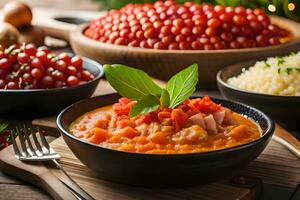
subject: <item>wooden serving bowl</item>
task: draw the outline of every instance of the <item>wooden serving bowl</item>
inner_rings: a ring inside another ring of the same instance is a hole
[[[225,66],[241,61],[254,59],[257,60],[272,56],[280,56],[290,52],[300,50],[300,24],[284,18],[270,15],[272,23],[276,24],[290,31],[292,39],[288,42],[280,45],[256,48],[221,50],[162,50],[146,49],[134,47],[123,46],[108,44],[93,40],[83,35],[83,31],[87,28],[87,24],[81,26],[75,31],[71,33],[71,45],[76,54],[91,58],[103,64],[110,64],[114,63],[123,64],[142,69],[153,77],[163,80],[168,80],[171,76],[180,71],[184,68],[194,63],[199,64],[199,79],[200,87],[210,88],[216,86],[215,78],[218,71]]]

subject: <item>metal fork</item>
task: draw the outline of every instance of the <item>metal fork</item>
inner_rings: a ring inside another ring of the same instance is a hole
[[[60,169],[68,178],[71,183],[72,183],[73,187],[69,185],[62,181],[61,182],[68,187],[67,188],[71,190],[78,199],[87,200],[95,200],[87,193],[75,182],[61,166],[56,159],[60,159],[62,157],[52,149],[47,141],[45,137],[37,127],[36,131],[34,127],[28,129],[24,124],[22,128],[15,127],[17,128],[13,131],[12,131],[10,136],[15,154],[16,158],[22,161],[52,161],[58,169]],[[21,148],[19,148],[15,137],[18,136],[20,143]],[[30,134],[32,136],[35,146],[35,148],[30,138]],[[38,139],[37,135],[39,135],[40,141]]]

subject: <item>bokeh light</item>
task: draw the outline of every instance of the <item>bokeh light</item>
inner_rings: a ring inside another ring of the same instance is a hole
[[[288,10],[290,11],[294,11],[295,9],[295,4],[293,3],[289,3],[288,6]]]
[[[271,12],[276,12],[276,6],[272,4],[271,4],[269,5],[268,6],[268,10]]]

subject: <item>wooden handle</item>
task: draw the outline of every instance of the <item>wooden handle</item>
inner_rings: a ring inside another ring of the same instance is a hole
[[[43,188],[56,200],[65,200],[63,199],[77,200],[77,198],[70,192],[71,191],[65,188],[67,187],[63,185],[57,177],[53,175],[50,171],[47,172],[39,176],[43,181],[42,182],[43,186],[41,187]]]
[[[43,189],[49,193],[55,200],[62,200],[66,199],[75,200],[77,199],[60,181],[49,169],[39,162],[22,162],[18,160],[14,157],[14,153],[11,145],[0,152],[0,167],[1,171],[18,178],[31,183]]]
[[[274,134],[273,139],[277,142],[281,144],[287,148],[297,156],[300,158],[300,142],[288,132],[280,126],[277,123],[276,126],[276,130]]]

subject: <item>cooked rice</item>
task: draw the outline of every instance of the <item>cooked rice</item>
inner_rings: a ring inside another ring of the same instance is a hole
[[[241,74],[235,77],[228,78],[228,84],[241,89],[254,92],[274,95],[287,96],[300,96],[300,52],[296,53],[292,53],[288,56],[282,57],[275,57],[269,58],[265,61],[260,61],[258,62],[247,70],[243,69]]]

